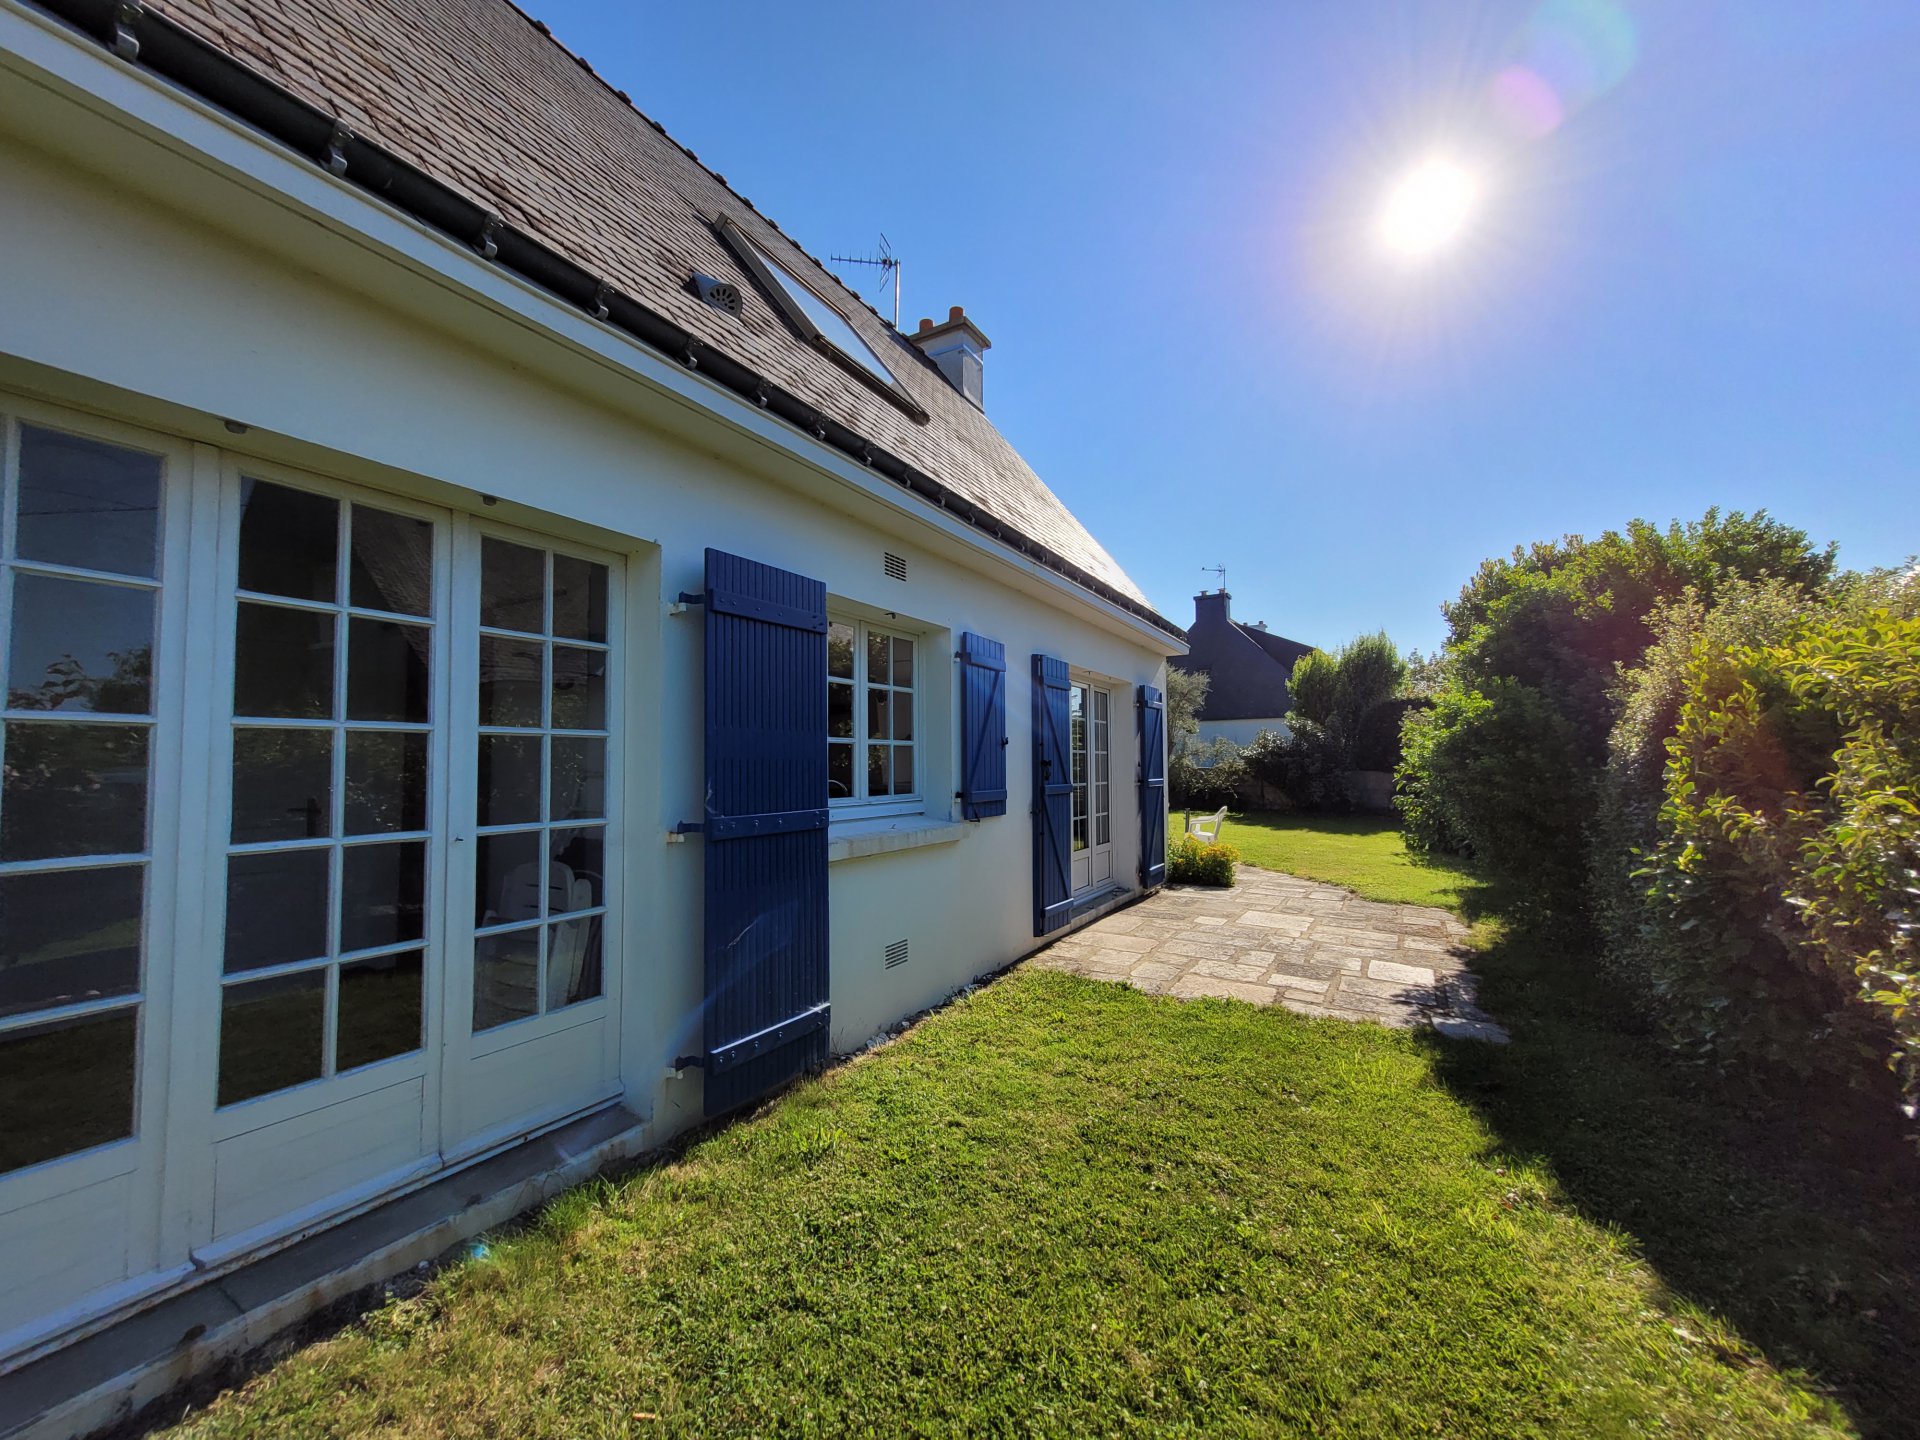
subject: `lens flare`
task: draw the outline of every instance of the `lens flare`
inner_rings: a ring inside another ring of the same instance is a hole
[[[1451,160],[1437,157],[1426,160],[1400,178],[1389,191],[1379,215],[1377,233],[1380,242],[1388,251],[1408,259],[1422,259],[1445,248],[1467,230],[1481,197],[1481,182],[1470,170]]]

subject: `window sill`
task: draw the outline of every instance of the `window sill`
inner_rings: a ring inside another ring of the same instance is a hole
[[[967,823],[935,819],[922,814],[916,815],[837,821],[829,824],[829,863],[897,851],[957,842],[968,829]]]

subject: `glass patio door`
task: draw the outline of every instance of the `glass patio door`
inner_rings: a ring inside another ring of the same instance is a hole
[[[184,628],[181,581],[190,497],[185,450],[101,424],[25,420],[0,398],[0,774],[0,1236],[0,1355],[83,1309],[135,1290],[167,1266],[185,1269],[184,1242],[159,1226],[159,1157],[164,1129],[175,855],[167,840],[179,794],[171,756],[179,740],[180,676],[159,657],[178,655]]]
[[[1072,884],[1076,894],[1104,887],[1111,881],[1113,872],[1111,796],[1111,693],[1088,683],[1074,682],[1069,697],[1072,783]]]

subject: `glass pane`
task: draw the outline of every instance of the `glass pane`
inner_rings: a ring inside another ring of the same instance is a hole
[[[416,951],[341,966],[339,977],[335,1073],[421,1049],[423,1018],[422,1000],[423,954]]]
[[[308,600],[333,601],[337,599],[338,503],[329,497],[252,479],[243,479],[239,567],[239,589]]]
[[[890,697],[892,692],[882,689],[868,689],[867,694],[867,737],[872,740],[882,740],[890,738]]]
[[[328,953],[327,921],[330,896],[329,849],[324,847],[229,856],[224,970],[229,973],[321,957]]]
[[[481,825],[528,823],[540,821],[542,741],[539,735],[521,736],[482,735],[479,739],[478,798],[478,818]]]
[[[231,841],[236,844],[329,836],[332,827],[333,735],[329,730],[240,728],[235,728]]]
[[[143,867],[138,865],[0,876],[0,1016],[134,993],[138,988],[143,895]],[[0,1102],[0,1117],[11,1113]]]
[[[489,537],[482,540],[481,624],[486,627],[540,633],[545,631],[546,557],[542,551]]]
[[[480,721],[481,725],[537,727],[542,724],[543,642],[484,636],[480,637]]]
[[[854,734],[854,687],[850,684],[830,682],[828,687],[829,707],[828,717],[829,721],[828,732],[830,737],[852,738]]]
[[[150,686],[156,592],[123,586],[16,573],[7,703],[15,709],[87,711],[144,715],[151,712]]]
[[[427,825],[428,737],[424,733],[356,732],[347,733],[345,831],[348,835],[424,830]]]
[[[348,846],[343,850],[340,949],[345,952],[374,948],[423,938],[426,841],[399,842]]]
[[[601,818],[606,815],[606,740],[555,737],[552,741],[552,769],[550,799],[551,819]]]
[[[432,632],[426,627],[358,618],[349,621],[347,718],[351,720],[426,723],[429,717],[428,667]]]
[[[0,1037],[0,1167],[0,1174],[131,1136],[133,1131],[136,1025],[134,1008],[25,1029]]]
[[[351,514],[350,601],[355,607],[426,616],[430,614],[433,565],[431,523],[355,504]]]
[[[480,836],[477,842],[476,869],[476,924],[482,927],[538,918],[541,914],[541,832],[535,831],[504,835]]]
[[[839,622],[832,622],[829,627],[828,644],[829,676],[850,680],[854,679],[854,663],[855,631],[853,626]]]
[[[539,927],[477,938],[475,943],[473,1028],[476,1032],[538,1013]]]
[[[914,754],[911,746],[901,745],[893,747],[892,766],[893,794],[903,796],[914,794]]]
[[[157,548],[162,459],[89,439],[22,425],[16,553],[20,558],[146,577],[157,576]]]
[[[239,602],[237,618],[234,699],[235,715],[251,718],[330,718],[333,712],[335,615],[329,613],[298,610],[252,602]]]
[[[18,721],[6,724],[4,790],[0,797],[0,861],[145,852],[149,730],[142,726]]]
[[[906,691],[894,691],[892,695],[891,716],[892,738],[896,740],[910,740],[914,738],[914,714],[913,695]]]
[[[321,969],[231,986],[223,990],[219,1045],[218,1104],[223,1106],[319,1078],[322,1074],[326,970]]]
[[[553,557],[553,633],[557,636],[603,643],[607,640],[607,606],[608,572],[604,565],[555,553]]]
[[[575,829],[555,829],[547,836],[550,864],[548,914],[561,914],[604,905],[605,831],[599,827]]]
[[[890,795],[890,769],[888,761],[889,747],[882,745],[869,745],[868,750],[868,796],[873,799]]]
[[[892,668],[891,683],[897,686],[910,687],[913,683],[914,655],[914,641],[895,636],[892,641]]]
[[[853,765],[854,749],[851,744],[828,744],[828,799],[844,799],[853,797]]]
[[[606,682],[607,652],[556,645],[553,650],[553,698],[550,724],[553,729],[592,730],[604,729],[606,724]]]
[[[547,1009],[551,1010],[596,997],[602,992],[601,936],[603,916],[591,915],[549,926],[548,942]]]
[[[869,632],[867,639],[867,679],[870,684],[884,684],[889,671],[889,638],[883,634]]]

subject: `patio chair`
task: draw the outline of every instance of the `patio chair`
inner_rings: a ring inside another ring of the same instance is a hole
[[[1227,807],[1223,807],[1210,816],[1193,816],[1188,819],[1187,833],[1208,843],[1218,842],[1220,829],[1227,814]]]

